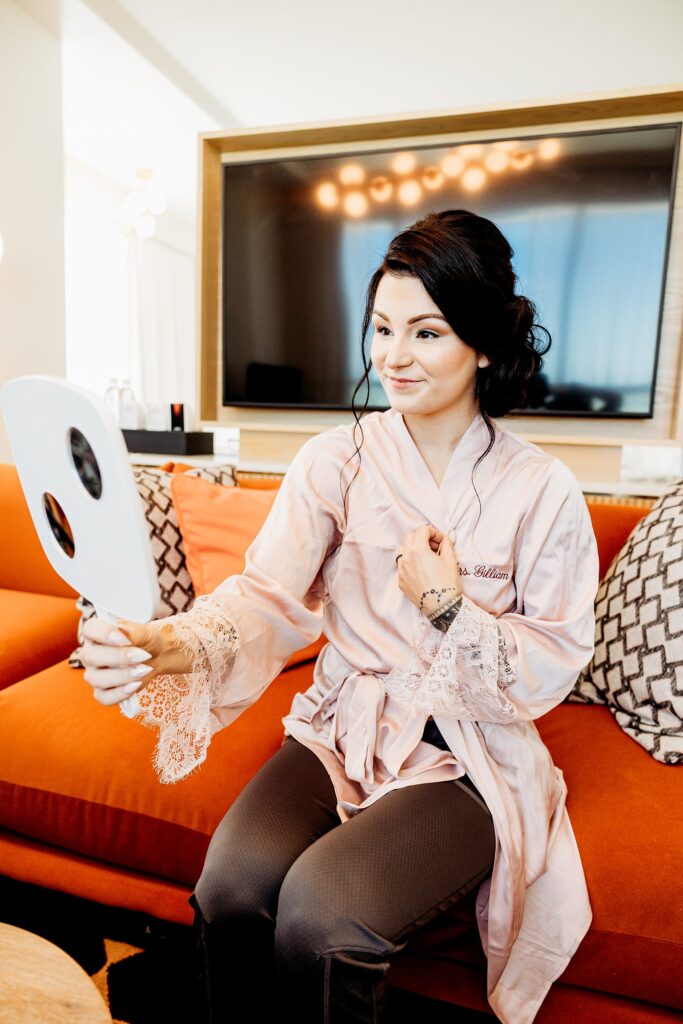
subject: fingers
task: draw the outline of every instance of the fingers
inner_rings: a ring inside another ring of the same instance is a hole
[[[99,668],[87,667],[84,673],[84,677],[88,683],[96,689],[108,690],[119,686],[136,684],[140,683],[142,678],[153,670],[151,666],[129,666],[121,668]],[[140,668],[143,672],[137,672]]]
[[[405,537],[402,546],[407,544],[413,539],[427,539],[430,543],[434,540],[438,543],[443,539],[444,535],[439,529],[428,523],[417,528]]]
[[[93,696],[101,705],[110,706],[116,704],[129,697],[146,685],[146,679],[132,681],[116,686],[113,685],[107,688],[97,686],[93,686]]]
[[[134,647],[129,645],[123,648],[95,642],[85,639],[81,648],[80,659],[84,665],[99,668],[107,667],[120,668],[133,664],[148,661],[154,655],[142,648]]]
[[[95,615],[90,618],[83,624],[83,637],[98,643],[119,646],[126,646],[130,644],[144,648],[148,633],[146,625],[126,620],[122,620],[118,623],[109,623]]]
[[[93,688],[95,699],[99,702],[106,705],[116,703],[130,695],[146,683],[146,677],[154,670],[149,666],[134,666],[122,669],[101,669],[87,668],[84,673],[84,678]],[[142,668],[144,673],[142,677],[134,675],[136,668]]]
[[[122,620],[121,624],[130,636],[123,644],[111,637],[112,631],[117,631],[117,625],[105,621],[94,615],[84,623],[83,632],[84,638],[80,653],[80,659],[85,668],[84,678],[93,688],[95,699],[106,705],[118,703],[145,685],[154,672],[153,666],[144,663],[153,658],[154,653],[133,645],[130,640],[146,639],[147,626]]]
[[[83,637],[99,643],[109,643],[109,633],[118,629],[115,624],[107,622],[95,615],[86,620],[83,626]]]

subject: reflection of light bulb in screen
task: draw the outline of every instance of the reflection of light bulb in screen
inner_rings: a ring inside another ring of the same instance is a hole
[[[387,176],[379,175],[372,179],[369,185],[369,191],[372,198],[378,202],[385,202],[391,197],[393,187]]]
[[[417,160],[415,154],[408,152],[404,152],[396,155],[392,160],[390,165],[394,173],[403,175],[409,173],[414,170]]]
[[[319,205],[324,208],[334,208],[338,202],[338,198],[337,189],[334,183],[330,182],[324,182],[316,189],[316,198]]]
[[[444,175],[440,168],[433,166],[429,166],[422,171],[421,180],[425,187],[430,190],[435,190],[442,186],[444,181]]]
[[[457,153],[449,153],[441,160],[441,166],[445,175],[450,178],[458,177],[462,172],[465,165],[463,160]]]
[[[365,195],[359,191],[352,191],[345,195],[343,201],[344,210],[349,216],[356,217],[361,217],[367,212],[368,206],[368,201]]]
[[[469,191],[475,191],[481,189],[485,183],[486,179],[486,175],[482,168],[474,166],[467,169],[462,175],[461,180],[463,188]]]
[[[360,184],[365,178],[365,172],[362,166],[358,164],[349,164],[342,167],[339,171],[338,175],[339,179],[343,184],[348,185]]]
[[[410,179],[401,183],[398,188],[398,199],[405,205],[415,205],[422,198],[422,190],[418,182],[413,179]]]
[[[508,156],[502,151],[498,150],[492,150],[484,157],[484,164],[486,169],[493,173],[499,173],[505,169],[508,166],[509,160]]]
[[[538,156],[543,160],[551,160],[555,159],[560,155],[561,149],[561,145],[559,139],[549,138],[540,141],[537,147]]]
[[[531,165],[533,161],[533,156],[531,152],[527,151],[519,151],[514,153],[510,154],[510,165],[516,170],[520,170],[525,169]]]

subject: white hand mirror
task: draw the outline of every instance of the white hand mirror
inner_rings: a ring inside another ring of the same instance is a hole
[[[90,601],[101,619],[114,623],[117,617],[146,623],[162,612],[157,574],[142,504],[135,482],[123,434],[103,400],[95,394],[58,376],[30,375],[9,380],[0,391],[0,402],[18,475],[40,542],[54,570],[75,590]],[[120,702],[121,712],[132,718],[141,711],[136,694]]]

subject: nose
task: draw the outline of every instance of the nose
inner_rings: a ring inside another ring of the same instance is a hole
[[[402,341],[400,335],[396,335],[391,341],[386,351],[385,362],[385,367],[388,372],[397,371],[404,372],[406,368],[410,368],[413,362],[412,355],[409,344]]]

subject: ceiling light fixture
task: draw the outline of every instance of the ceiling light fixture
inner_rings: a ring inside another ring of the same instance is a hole
[[[166,201],[158,186],[154,181],[154,170],[147,168],[138,168],[135,173],[139,181],[134,190],[130,192],[119,209],[118,216],[123,234],[127,234],[133,229],[141,238],[149,238],[155,233],[156,227],[155,218],[166,210]]]

